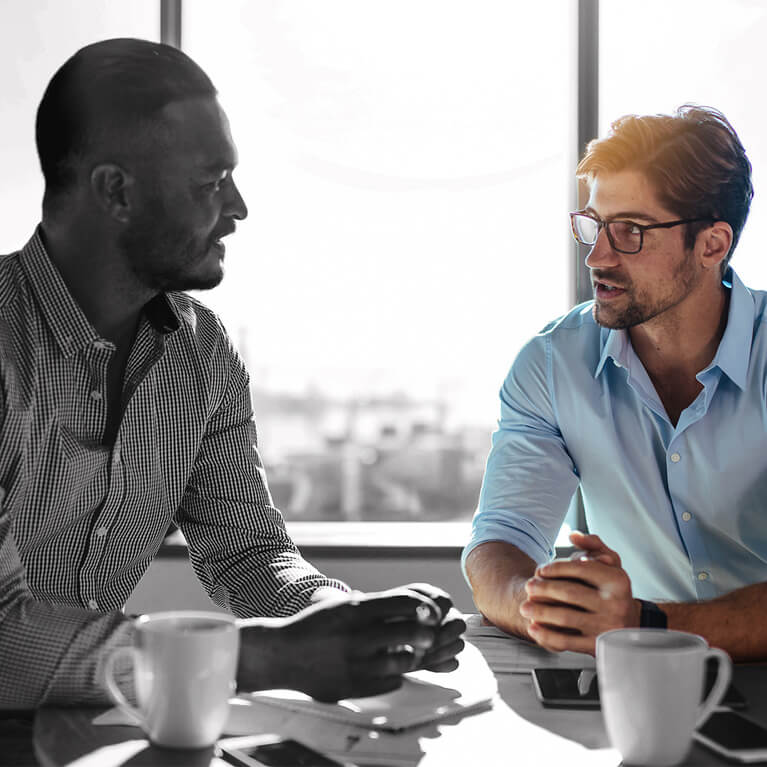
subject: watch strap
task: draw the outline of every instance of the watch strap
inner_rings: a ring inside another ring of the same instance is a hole
[[[649,601],[640,599],[640,627],[645,628],[667,628],[667,615],[656,603]]]

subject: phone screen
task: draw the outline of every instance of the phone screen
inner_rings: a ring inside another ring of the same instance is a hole
[[[758,750],[767,749],[767,729],[733,712],[716,712],[699,728],[699,732],[728,750],[734,751],[743,750]]]
[[[586,669],[535,668],[533,672],[535,687],[541,701],[548,706],[588,708],[599,708],[600,704],[597,678],[594,671]],[[745,708],[746,700],[737,689],[730,684],[720,705],[732,708]],[[703,697],[707,696],[713,687],[716,677],[716,666],[708,666]]]

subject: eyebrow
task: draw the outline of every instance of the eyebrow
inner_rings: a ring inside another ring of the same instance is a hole
[[[236,161],[229,159],[224,159],[220,159],[205,165],[199,166],[200,170],[206,173],[220,173],[226,171],[232,171],[236,166]]]
[[[658,219],[646,213],[639,211],[620,211],[609,217],[609,221],[618,220],[623,220],[627,219],[633,221],[637,219],[643,220],[652,223],[658,223]],[[584,211],[599,217],[598,213],[590,206],[587,206]]]

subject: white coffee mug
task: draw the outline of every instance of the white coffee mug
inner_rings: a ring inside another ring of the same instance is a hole
[[[687,756],[692,740],[693,730],[704,722],[723,697],[731,679],[732,665],[729,656],[721,649],[711,649],[701,636],[684,632],[662,629],[620,629],[602,633],[596,639],[596,658],[601,706],[610,742],[621,754],[625,765],[652,765],[656,767],[667,767],[678,764]],[[718,672],[714,686],[704,702],[700,703],[704,690],[706,663],[707,658],[717,658]]]
[[[154,744],[175,748],[202,748],[212,745],[221,734],[228,715],[228,699],[234,694],[239,647],[239,634],[235,617],[224,613],[193,611],[169,611],[139,616],[135,621],[134,646],[117,648],[108,658],[105,667],[105,679],[108,693],[118,707],[134,718]],[[114,672],[116,661],[127,656],[132,661],[138,707],[128,702],[115,681]]]

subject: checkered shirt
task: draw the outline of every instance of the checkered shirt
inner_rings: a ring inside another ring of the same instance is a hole
[[[302,558],[286,532],[282,516],[273,505],[256,444],[256,432],[245,369],[215,314],[182,292],[159,295],[145,306],[124,377],[122,422],[113,445],[102,444],[107,414],[107,366],[115,348],[89,324],[47,255],[38,231],[23,249],[0,260],[0,708],[29,708],[42,704],[104,703],[100,676],[104,658],[113,648],[131,642],[131,623],[120,611],[161,545],[170,522],[178,524],[187,539],[193,567],[214,602],[240,616],[285,616],[305,607],[318,586],[347,589],[343,583],[325,578]]]

